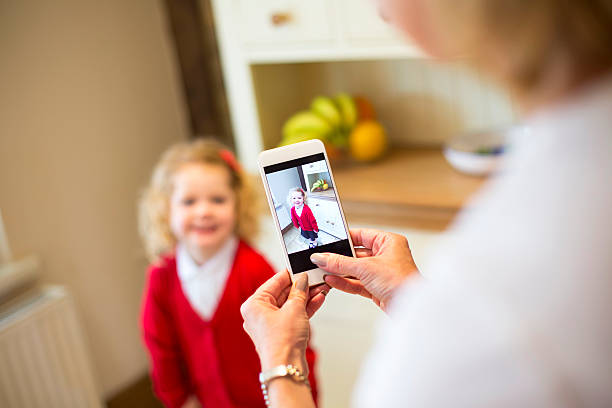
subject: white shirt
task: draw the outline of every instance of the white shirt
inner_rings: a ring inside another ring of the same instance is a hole
[[[304,204],[303,204],[299,206],[295,205],[297,206],[294,207],[297,215],[298,217],[302,217],[301,216],[304,206]]]
[[[354,406],[430,408],[447,407],[530,407],[545,408],[582,407],[612,407],[612,81],[611,77],[573,99],[571,103],[540,113],[529,121],[532,135],[513,146],[504,171],[475,199],[472,212],[462,214],[433,256],[421,269],[428,278],[418,277],[407,282],[395,296],[389,319],[382,323],[377,342],[363,369],[354,393]]]
[[[177,270],[183,291],[191,305],[199,314],[202,318],[207,320],[211,319],[223,294],[233,263],[238,245],[238,239],[232,236],[214,256],[202,265],[197,264],[182,245],[177,245]]]

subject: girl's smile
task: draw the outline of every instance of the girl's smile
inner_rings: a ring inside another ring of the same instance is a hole
[[[187,163],[177,170],[173,179],[173,190],[170,201],[170,222],[171,230],[177,241],[185,246],[190,254],[197,263],[202,264],[219,249],[234,232],[236,224],[236,195],[230,185],[230,175],[227,169],[218,165],[195,163]]]
[[[297,192],[296,192],[292,194],[291,199],[292,203],[296,206],[301,206],[304,202],[304,198],[301,193]]]
[[[218,225],[214,225],[212,226],[192,226],[191,225],[190,230],[197,234],[205,235],[206,234],[211,234],[217,231],[218,229]]]

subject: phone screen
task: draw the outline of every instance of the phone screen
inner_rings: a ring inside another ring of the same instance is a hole
[[[331,252],[349,256],[353,255],[347,238],[348,234],[345,228],[335,188],[332,182],[324,153],[319,153],[263,167],[282,235],[285,248],[294,274],[317,268],[310,260],[310,255],[317,252]]]

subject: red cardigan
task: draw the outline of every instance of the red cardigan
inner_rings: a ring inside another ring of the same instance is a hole
[[[307,231],[313,231],[317,232],[319,231],[317,223],[315,218],[311,210],[308,205],[304,204],[302,211],[301,216],[298,217],[295,206],[291,208],[291,216],[293,224],[296,228],[301,228]]]
[[[144,294],[142,314],[142,329],[144,341],[150,353],[153,387],[157,396],[167,407],[180,407],[190,395],[194,394],[205,408],[265,407],[258,378],[260,363],[253,344],[243,328],[243,321],[239,309],[242,303],[265,281],[273,275],[273,270],[265,259],[244,242],[240,241],[231,271],[216,311],[210,320],[204,320],[192,307],[184,293],[178,277],[174,253],[165,257],[159,262],[150,266],[148,272],[148,282]],[[309,367],[309,377],[315,402],[317,396],[314,365],[316,357],[310,346],[307,350],[307,359]]]

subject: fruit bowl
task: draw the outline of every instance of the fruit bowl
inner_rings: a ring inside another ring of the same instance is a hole
[[[443,151],[444,156],[454,169],[469,175],[482,176],[493,173],[498,167],[500,162],[500,154],[492,155],[483,155],[478,153],[456,150],[446,146]]]
[[[443,155],[452,167],[458,171],[469,175],[480,176],[488,175],[498,170],[504,158],[504,154],[511,140],[525,133],[526,129],[521,126],[513,126],[505,128],[487,131],[465,133],[457,136],[447,143],[443,149]]]

